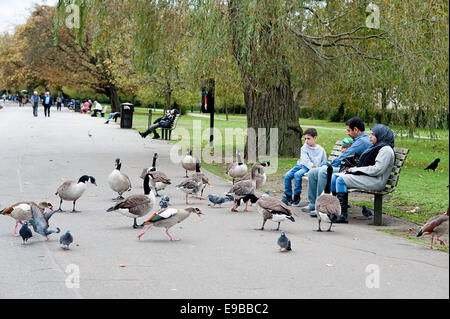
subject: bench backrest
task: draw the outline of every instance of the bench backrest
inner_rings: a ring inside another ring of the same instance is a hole
[[[171,127],[169,128],[172,130],[174,130],[176,128],[177,122],[180,116],[180,114],[177,114],[173,122]]]
[[[385,187],[384,191],[390,192],[397,186],[400,172],[402,167],[403,166],[409,152],[409,149],[405,148],[394,148],[395,160],[394,165],[389,178]],[[342,154],[341,150],[342,146],[342,141],[338,140],[335,144],[331,153],[328,158],[329,161],[331,161],[338,157]]]

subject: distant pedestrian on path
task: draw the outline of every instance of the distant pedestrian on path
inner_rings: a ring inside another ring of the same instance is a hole
[[[2,99],[3,97],[3,103],[6,104],[6,96],[7,98],[6,94],[3,94]]]
[[[33,113],[34,117],[37,117],[38,115],[38,108],[39,100],[39,96],[37,91],[34,91],[33,100]]]
[[[44,113],[44,115],[50,117],[50,109],[53,103],[52,98],[50,95],[49,91],[45,92],[45,95],[43,99]]]
[[[61,111],[62,101],[62,100],[61,96],[58,96],[56,100],[57,104],[57,111]]]

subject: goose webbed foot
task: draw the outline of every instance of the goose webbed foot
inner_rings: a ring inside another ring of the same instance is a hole
[[[116,198],[111,199],[114,201],[119,201],[125,199],[122,195],[120,195]]]
[[[132,229],[141,229],[145,226],[141,225],[138,225],[136,219],[134,219],[134,222],[132,227],[134,228]]]
[[[60,207],[58,210],[55,210],[55,213],[62,212],[60,213],[64,212]]]

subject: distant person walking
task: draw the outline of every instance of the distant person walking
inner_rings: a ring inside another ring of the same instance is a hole
[[[38,108],[39,100],[39,96],[37,91],[34,91],[33,100],[33,113],[34,117],[37,117],[38,115]]]
[[[43,99],[44,113],[45,117],[50,117],[50,109],[53,103],[52,98],[49,93],[48,91],[44,93],[46,94],[45,95]]]
[[[56,100],[57,106],[57,111],[61,111],[62,101],[63,103],[61,96],[58,96]]]
[[[3,97],[3,103],[6,104],[6,96],[7,98],[6,94],[3,94],[2,99]]]

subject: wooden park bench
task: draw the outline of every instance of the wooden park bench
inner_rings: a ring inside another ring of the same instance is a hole
[[[161,130],[161,135],[162,139],[167,140],[171,140],[171,136],[172,132],[176,127],[178,120],[180,116],[180,114],[177,114],[170,128],[160,128]]]
[[[403,148],[394,148],[395,158],[394,165],[389,178],[385,187],[382,191],[369,191],[362,189],[349,189],[349,193],[356,192],[371,194],[375,196],[374,201],[374,225],[378,226],[382,225],[382,206],[383,196],[389,194],[393,192],[398,183],[399,178],[399,174],[409,152],[409,149]],[[338,140],[335,144],[331,153],[328,159],[330,162],[341,155],[342,141]]]

